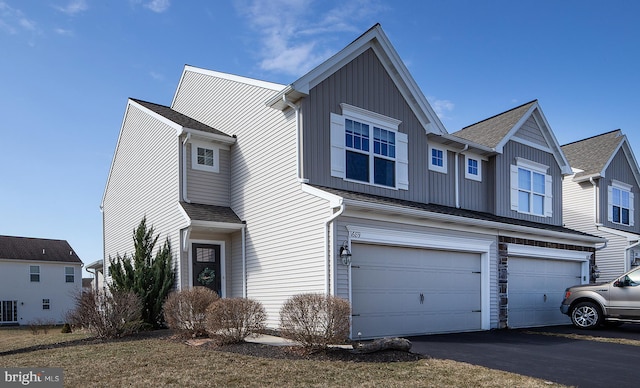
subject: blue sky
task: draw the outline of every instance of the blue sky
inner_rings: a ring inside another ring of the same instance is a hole
[[[0,234],[68,240],[86,264],[102,258],[102,219],[99,207],[128,97],[169,105],[185,64],[285,84],[289,84],[379,22],[450,133],[536,98],[561,145],[620,128],[628,137],[635,153],[639,157],[640,64],[640,1],[493,1],[429,0],[409,1],[387,0],[241,0],[237,1],[183,0],[0,0],[0,130],[3,145],[0,155]]]

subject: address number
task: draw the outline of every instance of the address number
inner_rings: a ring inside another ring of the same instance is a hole
[[[357,232],[353,231],[355,232],[350,232],[350,237],[353,238],[360,238],[361,234],[360,232]]]

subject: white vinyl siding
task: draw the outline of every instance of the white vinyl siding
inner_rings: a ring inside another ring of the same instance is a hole
[[[229,164],[229,150],[223,148],[219,149],[219,169],[218,173],[192,168],[192,145],[188,143],[186,152],[187,162],[187,197],[189,201],[196,203],[213,205],[218,206],[229,206],[230,202],[229,195],[229,181],[230,177]]]
[[[180,247],[179,230],[186,226],[186,221],[179,208],[179,140],[175,129],[159,121],[134,105],[130,104],[127,109],[114,157],[104,198],[103,208],[105,249],[105,266],[109,266],[109,258],[114,258],[118,255],[131,255],[133,248],[132,232],[138,225],[143,217],[147,217],[147,227],[154,227],[154,233],[160,235],[156,248],[160,248],[168,237],[170,239],[174,263],[180,259]],[[185,277],[186,272],[178,273],[178,284]]]
[[[268,326],[277,327],[280,309],[285,300],[298,293],[311,292],[321,293],[325,292],[324,239],[324,221],[332,214],[327,202],[302,192],[297,177],[296,154],[296,131],[294,111],[289,109],[283,112],[265,106],[264,102],[275,95],[278,91],[252,84],[250,79],[245,84],[211,72],[186,71],[173,104],[174,109],[222,131],[237,136],[237,141],[230,151],[232,176],[230,192],[231,207],[246,224],[246,261],[248,296],[263,303],[268,315]],[[235,271],[242,269],[242,263],[230,263],[233,269],[232,279],[240,279]],[[241,295],[243,285],[234,283],[231,287],[233,295]],[[231,252],[240,252],[240,247],[233,246]],[[305,216],[300,218],[300,211],[304,211]]]

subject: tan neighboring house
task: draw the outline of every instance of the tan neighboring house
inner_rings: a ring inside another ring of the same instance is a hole
[[[603,237],[607,240],[606,246],[600,247],[596,254],[596,262],[599,273],[598,281],[611,281],[619,275],[640,264],[640,217],[637,210],[640,204],[640,170],[628,140],[621,130],[615,130],[561,146],[573,169],[573,174],[563,181],[564,207],[564,222],[567,227]]]
[[[352,338],[363,338],[482,330],[570,323],[558,310],[566,286],[588,282],[593,251],[603,238],[563,227],[561,181],[572,171],[536,100],[452,134],[447,132],[379,24],[374,26],[339,52],[288,86],[185,65],[170,107],[135,99],[128,100],[102,202],[104,222],[104,260],[133,251],[131,232],[145,215],[161,239],[169,238],[176,267],[178,289],[207,286],[225,297],[247,297],[260,301],[266,308],[269,326],[277,327],[280,307],[291,296],[307,292],[337,295],[352,304]]]

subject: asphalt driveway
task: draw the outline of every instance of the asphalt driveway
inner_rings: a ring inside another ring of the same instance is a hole
[[[570,326],[560,326],[540,328],[511,330],[496,330],[480,332],[423,336],[409,338],[413,343],[411,351],[435,358],[449,359],[534,377],[570,386],[587,387],[637,386],[639,378],[638,371],[640,367],[640,347],[636,346],[566,338],[541,334],[545,333],[573,334],[612,338],[622,338],[640,341],[640,325],[627,324],[618,328],[587,331],[578,330]]]

